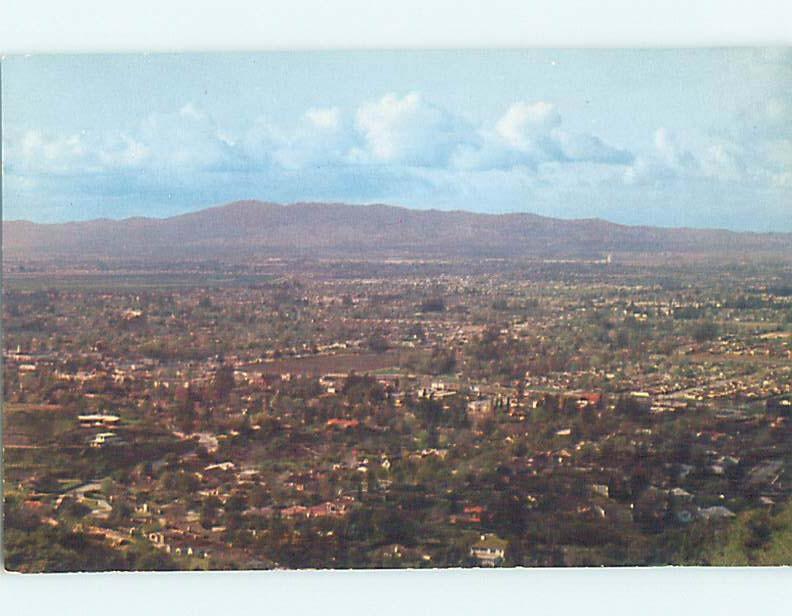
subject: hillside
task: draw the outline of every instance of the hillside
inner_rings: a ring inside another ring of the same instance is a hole
[[[670,253],[748,255],[758,253],[792,255],[792,234],[739,233],[721,230],[681,229],[624,226],[597,219],[564,220],[523,213],[495,215],[456,211],[418,210],[382,205],[358,205],[307,203],[283,205],[253,201],[242,201],[169,218],[132,218],[121,220],[104,219],[58,224],[39,224],[26,221],[3,221],[3,259],[96,258],[209,259],[260,256],[382,257],[393,256],[428,257],[451,257],[600,256],[607,252],[656,254]]]

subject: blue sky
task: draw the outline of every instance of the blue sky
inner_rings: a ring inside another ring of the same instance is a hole
[[[419,208],[462,209],[486,212],[526,211],[568,218],[598,217],[629,224],[792,231],[792,52],[778,49],[695,49],[687,50],[592,50],[325,52],[238,54],[22,56],[3,59],[3,218],[54,222],[102,217],[167,216],[233,200],[382,202]]]

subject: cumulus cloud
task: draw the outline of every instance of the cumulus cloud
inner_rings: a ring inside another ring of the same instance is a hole
[[[572,134],[561,131],[556,131],[556,137],[560,144],[565,157],[568,161],[620,165],[628,165],[634,160],[633,154],[627,150],[609,145],[596,135],[586,134]]]
[[[561,114],[553,104],[545,102],[514,102],[492,126],[477,126],[412,92],[402,96],[391,94],[362,104],[349,115],[336,107],[308,109],[293,129],[278,127],[262,116],[236,137],[224,132],[208,114],[190,102],[174,113],[155,113],[144,119],[137,128],[101,135],[48,136],[29,130],[9,151],[9,164],[23,174],[49,173],[75,174],[148,170],[171,173],[285,170],[354,165],[467,170],[508,169],[515,167],[535,170],[539,164],[550,162],[572,163],[627,164],[633,158],[629,152],[609,145],[596,135],[569,133],[561,128]]]
[[[680,172],[685,172],[694,170],[698,165],[698,161],[690,151],[680,144],[678,137],[670,130],[661,127],[655,131],[654,138],[655,153],[665,165],[674,170]]]
[[[535,169],[538,164],[544,162],[565,160],[566,158],[555,130],[561,123],[561,116],[553,104],[541,101],[531,103],[521,101],[512,104],[496,122],[493,130],[482,132],[483,140],[483,148],[473,154],[481,168],[491,167],[508,168],[515,165],[523,165]]]
[[[745,153],[743,149],[733,142],[724,141],[710,145],[703,152],[701,156],[700,168],[704,176],[720,180],[737,181],[745,177],[748,172]]]
[[[507,143],[516,149],[525,151],[536,149],[537,142],[545,139],[552,129],[561,124],[561,116],[553,104],[540,101],[534,103],[518,102],[513,104],[497,122],[495,128],[498,135]]]
[[[743,182],[760,187],[788,187],[788,171],[792,165],[792,107],[784,100],[772,97],[738,114],[731,126],[712,134],[681,134],[663,127],[657,129],[653,134],[652,147],[642,152],[624,172],[623,178],[626,184],[660,184],[684,180],[696,181],[704,179],[725,183]]]
[[[454,162],[457,167],[464,169],[506,169],[519,166],[535,170],[544,163],[569,163],[588,162],[600,164],[627,165],[633,160],[633,155],[628,151],[611,146],[596,135],[571,133],[563,129],[561,114],[553,104],[540,101],[534,103],[520,102],[513,103],[496,122],[493,129],[480,131],[480,141],[474,146],[464,146],[455,153]]]
[[[641,153],[625,171],[623,178],[626,184],[637,185],[660,184],[694,172],[699,166],[698,161],[688,149],[680,143],[676,135],[668,129],[661,127],[654,131],[652,142],[652,148]]]
[[[261,116],[257,118],[241,137],[238,142],[238,148],[250,165],[261,168],[265,168],[274,165],[278,153],[287,142],[287,137],[265,117]]]
[[[384,95],[348,109],[320,105],[306,110],[289,126],[262,116],[236,132],[225,130],[205,111],[190,102],[174,112],[150,114],[136,126],[100,133],[90,131],[61,135],[32,130],[6,134],[4,143],[9,195],[16,200],[41,201],[45,191],[53,203],[80,197],[97,204],[106,199],[182,199],[190,205],[256,196],[278,200],[325,199],[356,201],[383,200],[416,205],[538,210],[551,205],[560,212],[574,213],[572,204],[589,203],[595,193],[612,199],[627,193],[634,204],[643,188],[670,190],[674,186],[746,184],[787,192],[792,184],[792,139],[789,104],[772,98],[751,114],[740,117],[732,131],[715,135],[690,134],[661,127],[646,137],[646,146],[634,152],[607,142],[602,136],[568,130],[559,107],[548,101],[514,101],[492,123],[478,125],[414,93]]]
[[[453,154],[458,148],[475,144],[478,140],[475,130],[464,120],[427,101],[418,93],[412,92],[400,98],[391,93],[376,101],[362,104],[356,114],[356,127],[363,141],[363,145],[353,151],[352,158],[359,162],[398,163],[410,166],[424,166],[431,167],[447,165]]]
[[[212,118],[207,114],[190,103],[175,113],[161,114],[153,114],[144,120],[139,130],[139,140],[148,153],[144,161],[154,167],[167,169],[171,171],[190,170],[217,171],[237,168],[240,164],[233,139],[222,133]]]
[[[296,130],[291,134],[284,135],[274,149],[273,158],[276,163],[288,169],[301,169],[306,167],[344,164],[349,150],[353,145],[352,136],[340,110],[336,108],[313,108],[306,112]]]
[[[188,172],[206,170],[219,170],[235,168],[239,162],[236,149],[229,138],[223,136],[210,118],[189,103],[174,113],[149,115],[134,131],[122,131],[99,134],[87,131],[63,137],[32,130],[26,131],[18,139],[10,138],[8,142],[7,158],[10,171],[24,174],[79,175],[149,170],[161,172]]]
[[[6,148],[6,164],[9,169],[31,174],[38,172],[54,174],[66,172],[73,166],[85,170],[89,164],[89,152],[81,135],[75,134],[62,137],[46,135],[36,130],[28,130],[9,139]]]

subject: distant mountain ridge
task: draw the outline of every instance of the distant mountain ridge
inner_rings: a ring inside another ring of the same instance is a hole
[[[596,219],[563,220],[527,213],[485,214],[462,211],[418,210],[386,205],[352,205],[336,203],[298,203],[285,205],[256,201],[240,201],[163,219],[151,218],[105,219],[55,224],[42,224],[25,221],[3,221],[3,259],[91,258],[220,259],[260,257],[470,257],[593,256],[608,253],[669,253],[749,255],[756,252],[792,255],[792,233],[756,233],[698,229],[627,226]]]

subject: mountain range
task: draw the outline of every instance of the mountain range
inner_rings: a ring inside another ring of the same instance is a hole
[[[405,257],[422,258],[463,257],[601,257],[608,253],[722,255],[739,258],[759,254],[792,256],[792,233],[753,233],[703,229],[627,226],[596,219],[564,220],[527,213],[487,214],[458,211],[419,210],[386,205],[353,205],[334,203],[299,203],[284,205],[255,201],[240,201],[168,218],[101,219],[79,222],[43,224],[20,220],[3,221],[3,259],[110,259],[114,258],[171,259],[245,259],[253,257]]]

